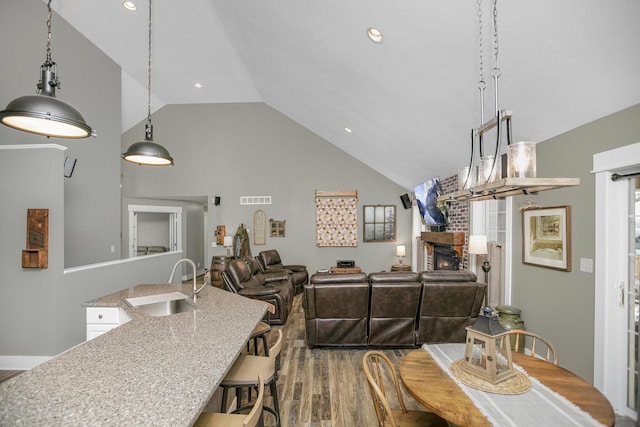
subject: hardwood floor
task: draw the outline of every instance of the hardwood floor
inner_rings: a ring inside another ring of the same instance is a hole
[[[282,328],[284,335],[284,342],[281,354],[281,368],[278,380],[278,389],[282,427],[334,427],[377,426],[377,420],[362,365],[362,358],[367,349],[332,349],[320,348],[310,349],[305,345],[304,315],[301,305],[302,295],[297,295],[294,300],[293,311],[286,324]],[[397,367],[403,356],[413,349],[389,349],[384,351],[391,359]],[[424,409],[405,392],[403,396],[408,409]],[[265,419],[266,425],[273,425],[272,419]],[[271,406],[271,398],[267,397],[265,404]],[[397,407],[397,402],[390,400],[391,407]]]

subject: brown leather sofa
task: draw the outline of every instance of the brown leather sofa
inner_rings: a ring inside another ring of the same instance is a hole
[[[311,348],[318,346],[345,347],[415,347],[427,342],[465,342],[466,326],[474,323],[480,311],[487,284],[477,283],[475,274],[467,271],[430,271],[421,273],[409,272],[391,272],[346,274],[317,273],[311,276],[309,284],[304,286],[304,303],[307,346]]]
[[[221,273],[225,287],[230,291],[246,297],[260,300],[268,302],[274,305],[276,312],[270,315],[270,323],[280,325],[285,324],[291,311],[294,296],[293,287],[287,272],[262,273],[256,260],[252,257],[244,257],[238,259],[232,260]]]
[[[278,250],[267,250],[265,251],[261,251],[256,258],[263,273],[286,271],[290,276],[291,281],[294,287],[294,294],[296,295],[303,291],[303,286],[308,282],[308,273],[305,265],[283,265]]]

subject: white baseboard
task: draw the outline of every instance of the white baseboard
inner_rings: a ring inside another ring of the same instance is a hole
[[[55,356],[0,356],[0,370],[28,370],[33,368],[53,358]]]

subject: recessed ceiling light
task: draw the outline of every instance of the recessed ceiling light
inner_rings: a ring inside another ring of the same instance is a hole
[[[352,130],[350,128],[346,127],[343,129],[348,133],[352,133]]]
[[[194,86],[196,88],[201,88],[204,86],[200,83],[194,83],[193,87]]]
[[[378,29],[373,27],[371,27],[367,29],[367,35],[369,39],[373,42],[378,44],[382,44],[383,42],[383,36],[382,32]]]
[[[127,10],[134,11],[138,8],[137,7],[134,2],[130,1],[125,1],[124,0],[123,5]]]

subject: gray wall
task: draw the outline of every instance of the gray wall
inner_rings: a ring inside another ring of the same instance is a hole
[[[539,193],[536,199],[541,206],[571,205],[572,215],[572,272],[563,272],[522,264],[522,220],[519,208],[524,201],[523,197],[514,197],[513,233],[514,237],[513,266],[513,304],[523,309],[522,316],[527,328],[551,339],[558,349],[560,356],[560,364],[587,379],[593,380],[594,312],[597,303],[594,299],[595,285],[595,274],[578,271],[580,258],[595,259],[595,177],[591,174],[593,154],[634,143],[640,141],[640,104],[595,121],[543,142],[537,145],[537,164],[539,177],[580,177],[581,186]]]
[[[74,106],[98,133],[97,138],[73,140],[43,137],[0,126],[0,145],[57,143],[68,148],[64,154],[78,159],[72,178],[64,180],[64,201],[65,207],[64,226],[64,266],[75,266],[120,258],[120,189],[120,68],[54,12],[52,20],[52,59],[58,63],[58,74],[63,88],[56,91],[57,98]],[[0,110],[17,97],[35,94],[41,65],[45,59],[47,34],[46,27],[47,9],[42,0],[0,1],[0,39],[5,41],[2,52],[4,65],[0,69]],[[0,179],[20,183],[0,170]],[[61,175],[64,156],[58,166]]]
[[[0,199],[2,203],[0,226],[0,268],[2,275],[0,285],[0,299],[2,306],[0,313],[0,355],[51,355],[56,354],[56,335],[54,327],[57,315],[55,301],[58,295],[54,280],[63,271],[64,245],[62,238],[64,218],[63,191],[63,177],[60,171],[64,155],[63,147],[42,148],[0,149]],[[26,247],[26,221],[28,208],[49,208],[49,245],[47,269],[22,269],[21,252]]]
[[[139,272],[132,264],[125,268],[109,267],[107,275],[84,270],[71,275],[65,275],[65,267],[120,259],[120,71],[119,67],[54,13],[52,27],[53,60],[57,62],[62,89],[57,92],[58,98],[76,107],[98,132],[99,137],[79,140],[49,139],[0,126],[0,178],[0,236],[0,272],[0,301],[4,302],[0,315],[0,357],[52,356],[84,340],[84,313],[81,302],[131,285],[130,280],[149,282],[157,277],[166,281],[172,264],[163,268],[161,262],[154,266],[143,266]],[[17,97],[35,93],[40,67],[45,58],[47,5],[40,0],[0,1],[0,38],[3,42],[3,65],[0,69],[0,110]],[[46,208],[50,209],[49,238],[49,265],[46,270],[21,269],[21,253],[26,241],[26,213],[28,208]],[[72,178],[63,178],[63,164],[65,156],[77,157],[78,162]],[[5,149],[11,145],[26,145],[25,149]],[[67,147],[66,151],[50,145],[54,143]]]
[[[266,246],[254,246],[251,233],[253,255],[264,249],[278,249],[285,264],[306,264],[310,272],[333,266],[338,259],[352,259],[367,272],[387,270],[396,262],[395,249],[396,244],[404,244],[409,252],[411,247],[411,210],[403,209],[399,196],[407,191],[343,151],[263,103],[242,104],[167,105],[153,115],[155,141],[168,149],[175,161],[174,167],[145,167],[123,164],[123,194],[128,197],[206,196],[208,201],[207,264],[212,256],[226,254],[224,247],[211,248],[216,225],[225,225],[228,233],[234,233],[240,222],[253,230],[253,214],[256,209],[264,209],[267,219],[286,220],[286,238],[267,237]],[[359,244],[356,248],[322,248],[315,245],[315,190],[354,190],[358,190]],[[362,206],[366,204],[396,204],[398,238],[396,243],[362,243]],[[240,196],[271,195],[272,205],[240,206]],[[143,123],[123,134],[123,150],[143,137]],[[221,196],[221,204],[215,207],[211,201],[214,196]]]

